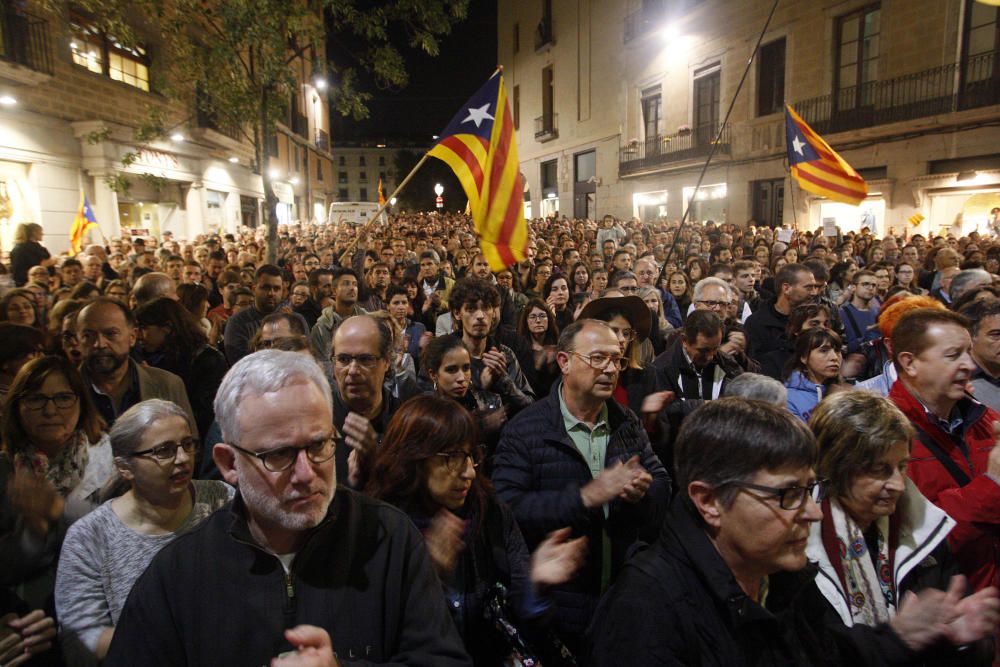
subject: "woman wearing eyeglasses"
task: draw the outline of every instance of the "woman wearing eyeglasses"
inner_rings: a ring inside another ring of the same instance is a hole
[[[3,454],[0,458],[0,586],[19,586],[19,594],[35,609],[50,603],[59,549],[67,527],[97,506],[101,489],[113,474],[111,449],[102,420],[77,369],[62,357],[46,356],[29,362],[22,367],[11,386],[3,412]]]
[[[234,495],[233,488],[221,481],[192,480],[197,442],[185,411],[171,402],[152,399],[135,405],[118,418],[110,432],[111,447],[120,481],[127,490],[124,494],[106,502],[69,528],[63,544],[55,587],[55,601],[61,628],[60,638],[67,660],[72,664],[85,664],[104,659],[119,616],[133,584],[159,550],[179,535],[194,528],[211,513],[228,502]]]
[[[910,422],[891,401],[862,391],[846,391],[831,396],[817,407],[809,422],[819,445],[818,475],[826,480],[827,497],[821,504],[823,519],[812,525],[805,555],[820,568],[816,584],[828,604],[845,625],[879,626],[895,617],[905,594],[931,588],[947,590],[960,571],[945,539],[956,522],[925,498],[907,476],[913,430]],[[940,665],[989,665],[993,656],[986,640],[960,651],[945,643],[922,656],[915,664]]]
[[[561,375],[556,359],[556,350],[560,329],[554,312],[540,299],[530,299],[521,312],[518,325],[518,334],[531,343],[531,359],[527,358],[526,350],[519,350],[520,354],[519,362],[537,396],[546,396],[554,383]]]
[[[455,410],[452,402],[439,396],[423,395],[405,402],[390,421],[370,474],[366,493],[403,509],[425,536],[429,552],[440,577],[449,608],[475,666],[504,665],[516,650],[524,658],[524,644],[543,636],[551,606],[541,588],[567,582],[580,566],[584,552],[584,538],[569,540],[568,528],[555,532],[530,555],[509,508],[497,500],[488,480],[477,472],[481,459],[475,422],[467,411]],[[515,642],[499,634],[493,627],[498,615],[492,603],[506,599],[512,624],[520,631]]]

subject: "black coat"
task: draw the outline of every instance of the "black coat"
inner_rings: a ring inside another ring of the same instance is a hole
[[[341,487],[337,490],[326,517],[310,534],[286,573],[277,557],[259,546],[250,533],[241,497],[162,549],[136,583],[123,610],[105,663],[106,667],[181,667],[185,665],[263,665],[279,654],[293,649],[283,636],[284,630],[300,624],[316,625],[330,633],[333,649],[346,664],[422,665],[426,667],[465,666],[470,664],[446,607],[422,537],[402,511]]]
[[[781,573],[770,576],[770,592],[779,587],[795,593],[786,597],[769,592],[765,609],[745,594],[692,512],[678,500],[672,506],[659,541],[632,558],[601,602],[589,631],[589,664],[596,666],[654,667],[669,665],[736,667],[750,666],[851,665],[907,665],[914,656],[898,637],[886,628],[844,627],[815,586],[812,567],[797,573]]]
[[[788,317],[778,312],[774,307],[774,301],[759,306],[747,319],[744,325],[747,337],[748,348],[747,352],[750,357],[759,361],[760,357],[770,351],[786,347],[788,343],[786,332]]]
[[[48,250],[33,240],[14,245],[10,253],[11,270],[16,287],[22,287],[27,281],[27,272],[32,268],[50,257]]]
[[[558,634],[572,648],[579,642],[595,608],[600,592],[603,558],[603,534],[606,530],[611,543],[611,571],[613,576],[624,561],[627,549],[653,525],[658,525],[670,496],[670,478],[653,451],[638,416],[611,400],[607,402],[611,433],[604,463],[605,467],[638,454],[642,466],[652,475],[653,481],[644,498],[636,505],[617,499],[610,503],[607,518],[602,507],[586,509],[579,490],[593,479],[589,466],[566,432],[559,400],[560,383],[556,383],[547,397],[525,409],[507,424],[501,436],[494,462],[493,481],[498,497],[510,505],[530,549],[534,549],[550,532],[563,527],[571,527],[574,536],[587,536],[589,547],[586,563],[571,582],[553,589],[553,598],[556,604],[555,625]]]

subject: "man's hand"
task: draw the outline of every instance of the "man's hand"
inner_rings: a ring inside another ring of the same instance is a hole
[[[630,483],[626,484],[619,496],[621,498],[627,502],[632,503],[638,503],[645,495],[652,481],[652,477],[650,473],[641,467],[638,470]]]
[[[536,549],[531,557],[531,581],[537,585],[559,585],[568,581],[572,578],[583,563],[586,552],[586,537],[582,536],[573,540],[569,540],[570,528],[563,528],[549,534],[547,538]]]
[[[488,389],[502,375],[506,373],[507,367],[507,360],[504,354],[495,348],[483,353],[482,360],[484,364],[484,368],[480,375],[480,383],[483,389]]]
[[[599,476],[581,488],[581,494],[584,505],[587,509],[604,505],[625,492],[626,488],[636,480],[638,471],[642,470],[638,456],[634,456],[625,463],[618,462],[604,469]]]
[[[448,510],[442,509],[437,514],[432,521],[430,529],[424,535],[428,552],[438,572],[443,576],[449,576],[454,569],[459,553],[464,549],[464,543],[462,539],[464,528],[464,522]]]
[[[298,649],[293,652],[288,652],[271,660],[271,667],[339,667],[340,664],[333,652],[331,641],[328,633],[322,628],[310,625],[299,625],[285,631],[285,639]]]
[[[343,429],[346,444],[353,449],[358,450],[363,454],[372,454],[377,446],[378,436],[368,419],[359,414],[354,412],[350,412],[345,419]]]
[[[56,635],[55,621],[41,610],[35,610],[19,618],[13,613],[0,618],[0,663],[5,667],[12,667],[23,664],[35,656],[49,650]]]

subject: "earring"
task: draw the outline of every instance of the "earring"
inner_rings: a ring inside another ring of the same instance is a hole
[[[437,391],[437,385],[436,380],[433,384],[433,387],[434,391]]]

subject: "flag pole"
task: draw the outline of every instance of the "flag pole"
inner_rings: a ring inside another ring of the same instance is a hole
[[[696,185],[676,231],[655,285],[661,284],[668,263],[675,250],[682,231],[690,215],[691,207],[695,201],[710,164],[717,150],[734,108],[736,101],[759,51],[763,40],[777,9],[780,0],[774,0],[772,7],[745,68],[743,74],[730,102],[728,109],[711,148],[707,159],[701,170]]]
[[[360,238],[381,215],[391,202],[404,188],[429,157],[429,153],[425,153],[421,158],[385,201],[376,211],[370,219],[358,231],[354,239],[341,256],[340,261],[341,266],[346,266],[345,262]]]

